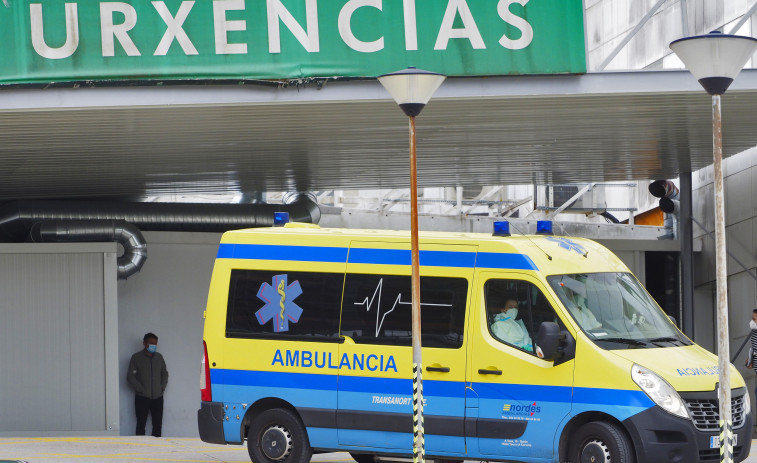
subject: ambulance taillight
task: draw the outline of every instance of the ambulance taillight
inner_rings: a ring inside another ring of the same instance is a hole
[[[201,400],[207,402],[211,402],[212,400],[211,386],[209,365],[208,360],[207,347],[205,342],[203,340],[203,350],[204,354],[202,360],[202,364],[200,380],[201,390]]]

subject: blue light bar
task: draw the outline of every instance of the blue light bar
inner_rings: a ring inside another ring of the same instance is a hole
[[[274,215],[274,226],[283,226],[290,221],[289,213],[287,212],[275,212]]]
[[[537,221],[537,228],[536,233],[539,234],[551,235],[553,234],[552,225],[552,221]]]
[[[493,223],[493,236],[510,236],[509,222],[505,221],[499,221]]]

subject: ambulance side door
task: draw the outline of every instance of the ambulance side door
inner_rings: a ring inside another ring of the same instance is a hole
[[[411,335],[412,301],[409,245],[395,243],[353,242],[350,249],[343,299],[341,333],[345,341],[340,347],[340,361],[344,362],[339,371],[337,426],[340,446],[365,447],[369,449],[410,452],[413,444],[413,384]],[[475,257],[475,247],[421,244],[421,308],[425,433],[426,454],[465,456],[464,430],[466,349],[463,339]]]
[[[471,316],[472,330],[470,355],[469,386],[476,394],[478,417],[470,417],[467,429],[470,448],[477,448],[482,457],[503,458],[553,458],[558,439],[557,432],[571,409],[574,368],[574,360],[559,362],[547,361],[537,357],[535,339],[541,322],[555,322],[564,327],[553,308],[554,303],[542,283],[528,274],[512,272],[505,273],[481,272]],[[514,307],[517,303],[517,312],[503,311],[503,307]],[[472,443],[473,437],[478,445]]]

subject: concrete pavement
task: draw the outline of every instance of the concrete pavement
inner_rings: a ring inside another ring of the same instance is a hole
[[[223,446],[206,444],[197,439],[138,437],[40,437],[38,438],[0,438],[0,463],[12,462],[45,463],[93,463],[155,462],[172,463],[186,462],[199,463],[251,463],[245,446]],[[346,452],[313,455],[312,463],[355,463]],[[757,440],[753,440],[751,446],[751,455],[745,463],[757,463]]]
[[[57,437],[21,438],[0,438],[0,463],[21,461],[32,463],[88,463],[161,462],[165,463],[182,462],[205,463],[251,463],[246,446],[222,446],[203,443],[198,439],[135,437]],[[320,463],[355,463],[346,452],[314,455],[312,461]]]

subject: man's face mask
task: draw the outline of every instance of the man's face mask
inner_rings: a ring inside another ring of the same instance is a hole
[[[504,321],[510,319],[514,319],[517,317],[518,313],[518,309],[516,308],[510,308],[512,309],[508,309],[504,312],[496,315],[495,318],[496,321]]]
[[[148,352],[153,353],[155,353],[157,349],[157,345],[155,344],[148,344],[147,348]]]

